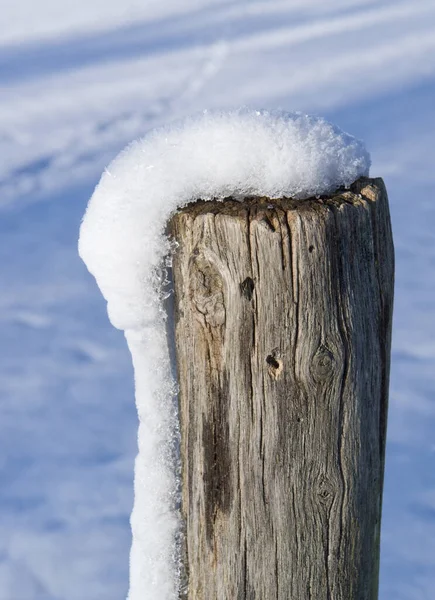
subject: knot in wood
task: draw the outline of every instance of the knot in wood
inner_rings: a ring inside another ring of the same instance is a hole
[[[312,360],[312,373],[313,379],[317,382],[322,381],[331,377],[334,372],[335,368],[335,361],[333,353],[326,346],[322,344],[318,349],[315,354]]]
[[[203,256],[199,255],[192,258],[190,266],[191,297],[194,305],[198,311],[204,318],[207,324],[213,327],[217,327],[225,324],[226,315],[223,288],[223,281],[216,266],[214,265]]]
[[[336,493],[333,485],[330,479],[326,475],[322,474],[319,478],[317,489],[317,495],[319,504],[327,508],[331,506],[334,500],[335,494]]]

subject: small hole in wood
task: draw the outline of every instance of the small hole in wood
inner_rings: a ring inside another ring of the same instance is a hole
[[[279,369],[280,365],[280,364],[273,355],[268,355],[266,359],[267,364],[273,368],[274,369]]]
[[[253,293],[255,286],[254,282],[251,277],[247,277],[240,285],[241,294],[249,301],[251,301],[253,296]]]
[[[310,245],[308,249],[311,254],[314,250],[314,246],[312,245]]]

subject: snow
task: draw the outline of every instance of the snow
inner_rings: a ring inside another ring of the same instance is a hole
[[[203,110],[246,105],[317,112],[366,141],[372,156],[371,174],[384,177],[389,194],[396,253],[396,282],[389,419],[381,543],[380,600],[432,600],[435,596],[435,480],[434,476],[435,388],[435,276],[434,143],[430,123],[435,122],[435,3],[431,0],[398,1],[348,0],[166,0],[79,0],[61,5],[53,0],[3,2],[0,24],[0,157],[0,265],[2,288],[0,299],[0,481],[0,599],[118,600],[127,596],[134,458],[137,452],[137,414],[135,409],[131,357],[122,332],[109,325],[104,299],[77,254],[77,231],[88,200],[103,169],[125,145],[155,127]]]
[[[297,113],[271,112],[242,109],[228,112],[205,112],[198,116],[154,131],[122,152],[105,171],[90,202],[81,228],[79,250],[90,271],[96,278],[108,305],[111,322],[120,329],[137,329],[155,320],[155,298],[150,296],[151,278],[168,250],[166,238],[162,234],[165,224],[173,211],[196,198],[208,199],[250,195],[304,198],[331,192],[342,186],[348,186],[360,176],[369,174],[370,158],[362,143],[321,118]]]
[[[155,130],[123,151],[105,171],[90,201],[80,230],[79,253],[96,280],[108,304],[108,314],[113,325],[124,330],[132,356],[135,375],[136,401],[140,423],[138,436],[139,450],[135,466],[135,500],[131,520],[133,538],[130,560],[130,600],[138,600],[149,597],[158,600],[176,599],[178,570],[176,540],[178,527],[177,504],[177,464],[172,451],[177,441],[177,416],[175,406],[176,383],[172,378],[164,310],[164,260],[171,252],[171,246],[165,234],[165,224],[176,209],[197,198],[222,200],[230,195],[240,199],[245,196],[292,197],[302,199],[329,193],[341,187],[349,187],[358,177],[369,174],[370,158],[362,143],[321,118],[298,113],[275,112],[241,109],[225,112],[204,112],[198,116]]]

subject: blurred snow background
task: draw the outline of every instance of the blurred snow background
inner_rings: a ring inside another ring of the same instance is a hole
[[[389,191],[397,257],[395,317],[381,563],[381,600],[432,600],[435,596],[435,173],[435,1],[340,0],[142,0],[2,1],[0,28],[0,390],[0,600],[114,600],[126,596],[133,473],[137,428],[130,357],[122,333],[110,327],[100,292],[77,255],[77,235],[83,211],[103,168],[126,143],[157,125],[204,108],[225,108],[240,105],[318,112],[366,142],[373,158],[372,176],[384,176]]]

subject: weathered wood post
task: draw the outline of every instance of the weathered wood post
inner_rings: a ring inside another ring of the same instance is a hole
[[[312,200],[247,198],[243,201],[195,202],[174,215],[170,228],[179,245],[174,261],[176,344],[180,399],[182,474],[182,514],[185,524],[184,568],[188,587],[183,597],[193,600],[376,600],[378,592],[379,544],[389,372],[394,259],[387,195],[381,179],[360,179],[347,191]]]

